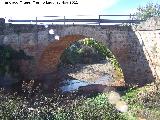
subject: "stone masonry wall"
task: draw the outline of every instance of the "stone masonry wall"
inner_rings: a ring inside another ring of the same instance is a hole
[[[143,47],[144,54],[146,55],[146,60],[148,61],[149,65],[150,68],[154,77],[154,78],[159,79],[160,79],[160,60],[159,62],[160,58],[160,30],[155,30],[153,31],[135,31],[135,33],[137,36]]]
[[[132,30],[130,27],[122,26],[95,26],[83,25],[79,26],[73,25],[64,25],[66,26],[60,25],[50,26],[46,29],[43,28],[43,31],[35,31],[33,30],[29,33],[23,33],[19,32],[18,34],[13,32],[9,34],[4,34],[0,35],[0,44],[10,44],[14,48],[18,50],[22,49],[29,55],[34,56],[35,63],[32,68],[35,73],[35,77],[40,76],[45,76],[45,74],[51,73],[55,71],[60,59],[59,59],[64,49],[68,47],[73,42],[77,40],[81,39],[85,37],[91,37],[95,39],[108,47],[113,53],[120,64],[123,71],[124,76],[126,83],[131,84],[143,85],[143,84],[152,82],[154,79],[158,79],[160,76],[160,60],[159,62],[160,54],[160,31],[157,26],[153,29],[148,29],[148,25],[146,30],[143,25],[139,24],[144,27],[137,27]],[[53,29],[55,34],[60,36],[60,40],[55,40],[53,35],[48,34],[48,29]],[[155,21],[160,19],[150,19],[155,23],[159,23]]]
[[[133,30],[134,30],[137,37],[143,49],[142,49],[146,57],[146,60],[144,61],[144,65],[142,67],[145,65],[145,61],[149,61],[148,62],[148,63],[154,78],[158,81],[155,82],[159,82],[160,78],[160,60],[159,62],[160,54],[160,17],[153,17],[149,19],[145,22],[143,22],[136,26],[133,26]]]

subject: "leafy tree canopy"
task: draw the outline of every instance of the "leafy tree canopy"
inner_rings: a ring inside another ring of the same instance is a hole
[[[147,5],[142,7],[141,5],[139,8],[136,9],[138,10],[135,14],[137,15],[136,19],[143,20],[147,20],[148,18],[160,16],[160,5],[158,4],[152,3],[148,3]]]

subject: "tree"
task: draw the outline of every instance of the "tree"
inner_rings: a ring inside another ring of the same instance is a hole
[[[149,3],[144,7],[140,7],[136,9],[139,10],[135,13],[136,15],[136,19],[141,20],[147,20],[148,18],[160,16],[160,5],[159,4]]]

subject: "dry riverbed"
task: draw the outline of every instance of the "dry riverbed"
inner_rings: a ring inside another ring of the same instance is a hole
[[[63,74],[68,75],[68,76],[73,78],[74,79],[82,80],[85,81],[90,82],[94,82],[98,80],[99,79],[104,79],[103,75],[104,76],[108,76],[106,78],[106,80],[107,78],[106,83],[102,83],[104,84],[108,84],[108,81],[110,81],[110,83],[121,81],[121,82],[123,81],[123,77],[114,69],[113,65],[105,60],[95,64],[83,64],[69,65],[61,66],[59,69]]]

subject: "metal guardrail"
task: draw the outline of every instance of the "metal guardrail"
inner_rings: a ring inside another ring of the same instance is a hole
[[[132,18],[136,15],[131,15],[132,14],[128,15],[99,15],[98,19],[66,19],[65,15],[63,18],[64,19],[59,19],[45,20],[41,20],[37,19],[37,16],[35,20],[34,19],[32,20],[10,20],[9,18],[8,22],[13,23],[17,22],[21,23],[19,22],[24,23],[32,23],[30,22],[34,23],[35,21],[36,25],[38,23],[48,23],[46,22],[51,23],[49,22],[54,23],[63,23],[65,25],[67,23],[79,23],[92,24],[96,24],[101,25],[101,23],[131,23],[129,24],[134,23],[139,23],[142,21],[140,20],[135,20]],[[117,20],[107,19],[103,19],[101,18],[106,16],[113,16],[111,17],[125,16],[123,17],[128,16],[129,18],[129,20]],[[43,17],[48,17],[52,18],[57,17],[61,17],[59,16],[45,16]]]

